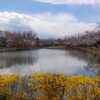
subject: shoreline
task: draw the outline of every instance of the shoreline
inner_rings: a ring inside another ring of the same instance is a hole
[[[3,52],[15,51],[19,51],[30,50],[39,49],[35,47],[33,48],[8,48],[0,49],[0,53]]]
[[[76,50],[86,52],[97,55],[100,55],[100,48],[96,49],[96,48],[89,49],[91,48],[85,47],[74,47],[62,46],[52,46],[50,47],[46,47],[46,49],[63,49],[72,50]]]
[[[82,47],[75,47],[61,46],[50,46],[48,47],[44,47],[42,48],[49,49],[62,49],[73,50],[77,50],[86,52],[97,55],[100,55],[100,48],[96,49],[98,48],[94,48]],[[31,48],[4,48],[0,49],[0,53],[3,52],[15,51],[19,51],[30,50],[39,49],[39,47],[35,47]]]
[[[100,53],[100,48],[96,49],[98,48],[94,48],[82,47],[72,47],[73,50],[77,50],[90,53],[96,55],[98,55],[99,57]]]

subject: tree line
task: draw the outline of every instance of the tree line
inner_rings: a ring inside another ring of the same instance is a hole
[[[30,31],[24,32],[14,32],[4,31],[0,31],[0,48],[28,48],[26,49],[37,47],[42,47],[55,46],[59,46],[74,47],[91,47],[89,48],[94,47],[99,48],[100,46],[100,29],[92,31],[87,31],[83,33],[85,34],[79,34],[74,36],[68,37],[67,36],[63,38],[54,39],[52,38],[44,39],[40,39],[35,32]]]
[[[88,31],[84,32],[84,35],[78,35],[70,37],[71,38],[65,37],[65,45],[67,46],[76,47],[80,46],[81,47],[91,47],[89,48],[94,47],[99,48],[100,46],[100,30],[97,30],[93,31]]]
[[[32,31],[22,32],[14,32],[4,31],[0,31],[0,48],[27,48],[34,47],[38,46],[38,39],[37,35],[33,32]]]
[[[41,41],[41,45],[46,46],[59,46],[74,47],[87,47],[91,48],[92,47],[99,48],[100,46],[100,29],[91,31],[85,31],[83,34],[79,34],[72,36],[69,37],[67,36],[63,38],[55,39],[51,39],[43,40]]]

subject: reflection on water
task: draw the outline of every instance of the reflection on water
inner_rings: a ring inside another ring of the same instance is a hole
[[[1,53],[0,56],[0,68],[10,67],[18,65],[20,66],[21,65],[27,65],[25,64],[30,65],[31,65],[37,61],[38,57],[37,50],[36,52],[34,51],[35,52],[29,51],[27,54],[27,51],[22,51],[18,52],[11,52]]]
[[[89,72],[94,72],[94,74],[99,75],[100,75],[100,56],[91,54],[91,53],[86,52],[82,52],[75,50],[71,50],[73,51],[70,51],[69,55],[77,58],[77,59],[84,60],[86,63],[87,61],[87,66],[84,66],[83,72],[85,70]]]
[[[94,55],[90,53],[86,52],[82,52],[75,50],[71,50],[69,54],[71,56],[78,58],[78,59],[87,61],[88,64],[92,64],[90,63],[95,64],[100,63],[100,57],[96,55]]]
[[[99,75],[100,71],[100,67],[98,67],[98,65],[100,62],[100,57],[95,55],[92,55],[88,53],[76,51],[74,50],[70,51],[66,50],[60,50],[52,49],[54,50],[48,49],[39,49],[39,50],[21,51],[12,52],[8,52],[0,53],[0,72],[4,74],[20,73],[27,74],[31,72],[36,71],[40,72],[42,70],[44,72],[58,73],[71,74],[77,75],[78,74],[93,75],[98,72]]]

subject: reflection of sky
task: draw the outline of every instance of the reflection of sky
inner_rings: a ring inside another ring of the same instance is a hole
[[[78,76],[76,75],[80,74],[88,76],[96,76],[96,73],[93,71],[89,71],[84,68],[78,68],[80,69],[76,69],[78,70],[72,74]]]
[[[1,69],[0,72],[4,74],[9,74],[16,73],[23,74],[27,74],[31,72],[37,71],[40,72],[42,70],[44,72],[57,73],[72,74],[82,73],[87,75],[88,72],[93,75],[93,72],[86,71],[84,68],[84,66],[88,66],[86,65],[89,63],[84,60],[78,59],[77,57],[69,55],[69,52],[64,50],[53,50],[47,49],[49,50],[43,49],[39,49],[41,50],[35,50],[36,51],[35,52],[36,53],[32,53],[34,50],[33,51],[31,51],[31,55],[31,57],[35,57],[39,58],[34,62],[36,63],[31,64],[27,64],[25,63],[24,65],[24,61],[22,65],[13,65],[12,67],[4,68]],[[24,56],[27,60],[28,53],[30,56],[29,52],[30,54],[30,51],[27,51],[26,54],[27,52],[27,56]],[[20,53],[21,52],[18,52],[18,56]],[[23,54],[19,55],[22,56]],[[21,53],[23,53],[22,51]],[[25,55],[25,51],[24,54]]]

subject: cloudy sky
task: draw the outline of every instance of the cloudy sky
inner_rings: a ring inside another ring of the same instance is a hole
[[[62,37],[67,36],[74,35],[78,33],[81,33],[87,30],[91,30],[95,27],[97,22],[100,22],[100,0],[0,0],[0,29],[4,30],[19,31],[24,31],[31,30],[35,31],[38,35],[40,37]]]

